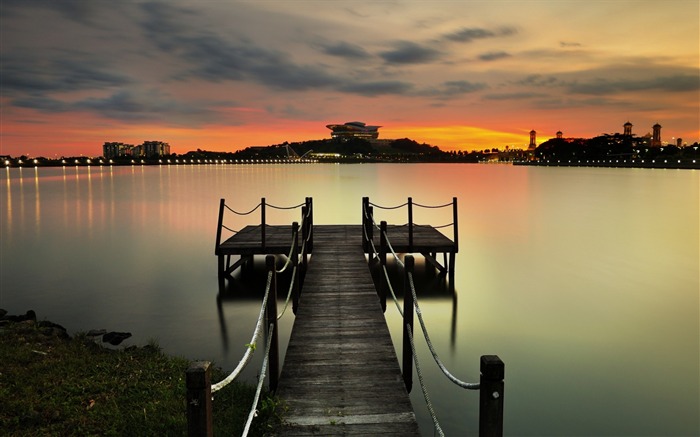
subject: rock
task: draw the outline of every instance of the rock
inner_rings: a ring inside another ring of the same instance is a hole
[[[58,324],[48,321],[39,321],[36,325],[40,328],[52,328],[66,332],[67,332],[66,328]]]
[[[102,336],[108,332],[104,329],[94,329],[89,331],[86,334],[87,336],[92,337]]]
[[[132,333],[120,332],[110,332],[103,335],[102,341],[116,346],[123,342],[127,338],[131,337]]]
[[[7,311],[1,308],[0,309],[0,319],[4,318],[7,313]]]

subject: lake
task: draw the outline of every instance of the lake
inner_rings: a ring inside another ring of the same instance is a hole
[[[410,196],[417,204],[438,205],[459,198],[459,238],[454,295],[442,292],[440,281],[426,272],[419,300],[431,337],[444,363],[461,380],[478,381],[480,355],[497,354],[506,365],[504,429],[507,435],[700,435],[700,179],[698,170],[529,167],[492,164],[221,164],[190,166],[22,168],[6,169],[0,191],[1,212],[0,307],[15,315],[34,308],[40,318],[63,324],[71,333],[101,328],[134,333],[123,345],[142,345],[154,338],[166,352],[232,369],[246,350],[260,305],[253,293],[218,300],[217,262],[214,253],[219,198],[239,211],[251,210],[264,196],[269,204],[291,206],[313,196],[315,224],[360,224],[362,196],[382,206],[400,205]],[[478,392],[465,392],[444,379],[418,334],[418,353],[432,403],[446,435],[476,434],[478,426]],[[416,379],[411,397],[424,436],[434,432]],[[415,222],[439,225],[451,222],[451,210],[415,210]],[[385,315],[398,352],[401,348],[401,322],[391,301]],[[298,219],[299,211],[268,210],[268,223],[286,224]],[[280,322],[281,347],[284,351],[293,321],[291,311]],[[243,377],[254,383],[262,357],[258,353]],[[405,213],[386,211],[380,219],[399,224],[406,223]],[[233,218],[225,224],[237,230],[259,218]]]

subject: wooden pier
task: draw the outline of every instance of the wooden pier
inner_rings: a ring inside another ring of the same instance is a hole
[[[225,205],[221,200],[216,248],[220,285],[233,278],[233,272],[256,255],[288,255],[294,234],[292,259],[299,259],[304,283],[295,286],[293,309],[296,316],[279,380],[275,377],[276,393],[286,406],[282,435],[296,436],[317,435],[379,435],[416,436],[420,433],[409,395],[413,369],[409,356],[404,356],[404,368],[408,369],[408,377],[403,376],[384,316],[386,292],[380,284],[379,291],[373,281],[367,257],[385,263],[392,249],[397,253],[420,253],[441,272],[449,274],[452,282],[455,256],[458,250],[456,200],[447,205],[453,208],[453,241],[431,226],[421,226],[413,223],[411,197],[408,202],[408,224],[400,226],[375,223],[369,199],[363,199],[363,224],[351,225],[314,225],[311,199],[307,198],[302,214],[302,225],[270,225],[265,222],[265,200],[261,199],[261,225],[247,226],[222,242],[223,220]],[[445,257],[443,266],[436,259],[439,252]],[[240,258],[232,263],[235,256]]]
[[[315,246],[306,276],[279,383],[277,393],[289,409],[285,415],[286,426],[281,433],[292,436],[319,435],[420,435],[414,413],[401,373],[392,342],[362,248],[361,226],[315,226],[314,232]]]

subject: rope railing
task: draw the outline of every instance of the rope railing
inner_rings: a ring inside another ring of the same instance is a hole
[[[294,209],[299,208],[306,205],[306,202],[304,202],[297,205],[285,207],[272,205],[268,203],[265,205],[274,209],[283,210],[290,210]]]
[[[260,374],[252,406],[242,433],[242,437],[244,437],[248,435],[252,422],[258,411],[257,408],[264,380],[267,373],[267,369],[273,336],[269,334],[266,346],[265,353],[260,372]],[[272,332],[274,326],[270,324],[267,332]]]
[[[273,272],[269,272],[268,275],[267,284],[260,311],[251,340],[246,346],[246,351],[236,367],[227,377],[211,386],[211,392],[213,393],[225,387],[237,378],[242,370],[246,367],[249,361],[256,348],[255,347],[262,325],[263,320],[267,306],[267,302],[270,294],[270,289],[272,281]]]
[[[369,205],[380,209],[387,210],[393,210],[401,208],[408,205],[408,202],[395,206],[391,207],[383,206],[375,204],[371,202],[369,202]]]
[[[411,326],[407,324],[403,327],[407,333],[409,339],[413,360],[416,368],[416,372],[418,376],[421,390],[436,431],[440,437],[444,437],[444,433],[439,423],[435,412],[429,397],[424,381],[415,347]]]
[[[439,205],[425,205],[413,202],[413,206],[415,206],[430,209],[436,209],[443,208],[447,207],[452,206],[453,203],[451,202],[445,204]]]
[[[249,211],[244,213],[238,212],[232,209],[232,208],[225,204],[224,205],[226,209],[237,215],[242,215],[240,216],[248,215],[252,213],[262,206],[262,202],[257,205],[251,210]]]

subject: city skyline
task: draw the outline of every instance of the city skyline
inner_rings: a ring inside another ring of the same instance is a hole
[[[327,137],[329,122],[360,119],[382,127],[382,138],[409,138],[448,150],[475,150],[506,146],[527,148],[530,130],[538,131],[538,144],[564,131],[567,137],[585,138],[619,131],[626,120],[633,122],[637,136],[645,135],[656,122],[664,126],[663,142],[671,143],[680,137],[688,145],[700,139],[700,47],[700,7],[696,1],[670,0],[662,5],[652,1],[567,2],[315,2],[132,2],[114,3],[61,1],[1,2],[2,133],[0,154],[38,156],[91,154],[106,141],[137,143],[144,138],[158,138],[171,144],[175,154],[198,148],[219,151]]]

